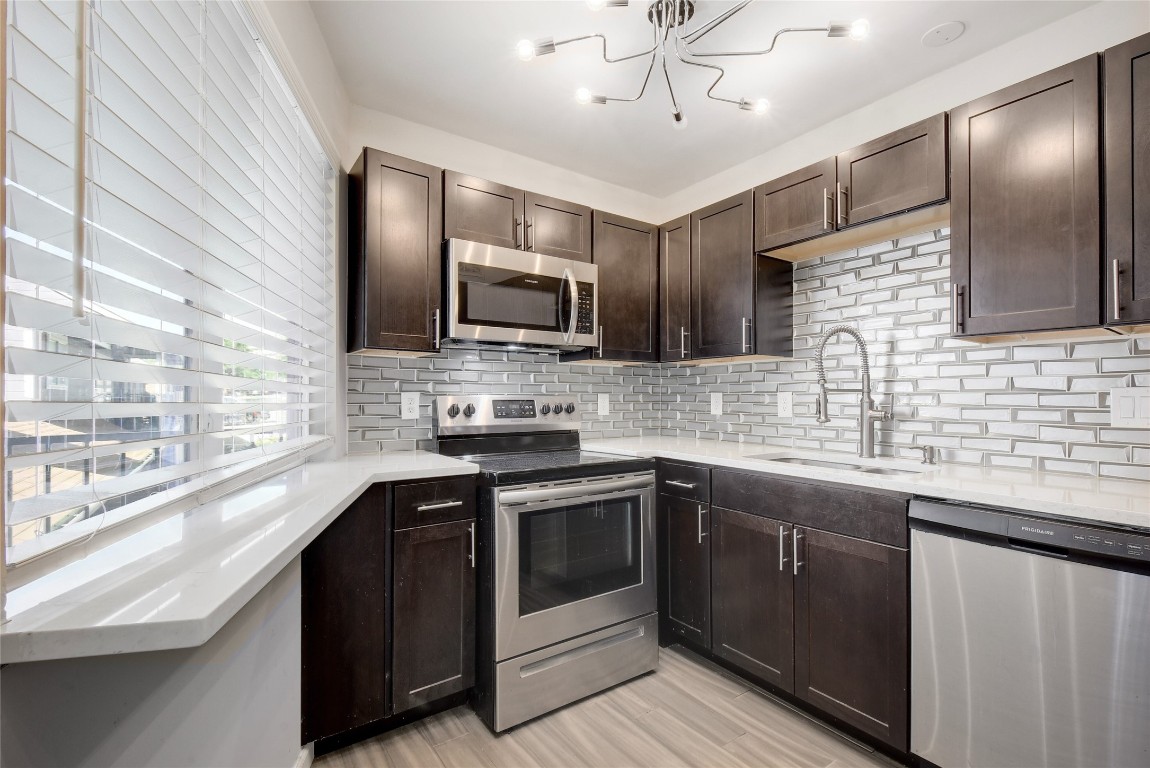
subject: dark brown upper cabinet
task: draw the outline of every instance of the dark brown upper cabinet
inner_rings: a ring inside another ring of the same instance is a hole
[[[829,158],[754,188],[754,247],[756,251],[767,251],[834,231],[836,169],[835,158]]]
[[[939,114],[754,188],[755,250],[760,253],[782,248],[858,225],[944,201],[947,197],[947,119],[945,114]],[[858,243],[844,243],[843,248],[854,247]]]
[[[710,205],[691,214],[691,344],[694,357],[722,357],[755,353],[754,312],[755,258],[753,244],[753,201],[751,192],[747,191]]]
[[[658,361],[658,242],[659,232],[657,227],[615,215],[594,211],[594,263],[599,267],[599,285],[598,308],[600,323],[600,346],[593,356],[603,359],[627,361]]]
[[[530,251],[561,258],[590,262],[592,241],[592,213],[590,208],[452,171],[444,171],[444,236],[503,247]]]
[[[588,207],[533,193],[525,192],[525,227],[524,250],[561,258],[586,262],[592,262],[592,210]]]
[[[683,216],[659,228],[660,332],[660,362],[672,362],[691,359],[691,255],[690,216]]]
[[[908,749],[909,714],[908,661],[909,624],[908,551],[829,532],[794,526],[798,564],[794,584],[795,694],[819,709],[904,752]]]
[[[982,336],[1097,326],[1101,318],[1099,63],[1097,55],[1092,55],[963,105],[951,112],[951,246],[953,331],[957,336]]]
[[[793,616],[793,570],[790,524],[765,517],[717,507],[711,507],[711,537],[712,575],[711,588],[712,652],[751,675],[788,691],[793,690],[794,659]]]
[[[1104,51],[1104,79],[1106,254],[1106,301],[1105,316],[1107,324],[1150,323],[1150,33]]]
[[[944,200],[947,196],[947,121],[945,112],[906,127],[837,155],[836,207],[836,226],[840,228],[859,224]]]
[[[366,147],[349,173],[349,245],[348,352],[390,349],[431,352],[437,348],[437,324],[440,311],[442,220],[442,169],[371,149]]]

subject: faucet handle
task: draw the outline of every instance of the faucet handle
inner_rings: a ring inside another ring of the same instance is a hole
[[[922,464],[933,464],[937,463],[938,452],[936,447],[932,445],[917,445],[915,446],[911,446],[912,449],[922,451],[923,455]]]

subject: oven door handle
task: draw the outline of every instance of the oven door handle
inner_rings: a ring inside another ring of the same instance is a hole
[[[498,501],[499,505],[517,504],[597,496],[621,491],[654,488],[653,477],[648,475],[643,477],[595,482],[583,484],[573,484],[569,486],[552,486],[542,488],[498,491]]]

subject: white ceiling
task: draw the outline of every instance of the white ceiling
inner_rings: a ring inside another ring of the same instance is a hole
[[[779,27],[821,26],[832,20],[869,19],[872,33],[867,40],[829,39],[819,33],[785,35],[771,55],[706,60],[730,65],[715,93],[731,98],[769,98],[772,110],[762,118],[703,96],[714,73],[672,60],[668,66],[678,99],[689,121],[686,130],[673,130],[669,97],[658,67],[641,102],[579,105],[572,96],[579,85],[611,96],[634,96],[648,67],[643,58],[609,66],[600,59],[598,40],[561,46],[556,54],[523,63],[513,53],[516,41],[548,36],[558,39],[597,32],[608,34],[608,54],[614,58],[649,47],[652,35],[644,1],[594,12],[581,0],[389,0],[311,0],[315,15],[353,102],[652,195],[662,197],[762,153],[786,141],[937,72],[1092,4],[1059,0],[942,0],[935,2],[758,0],[695,45],[700,50],[763,49]],[[928,28],[951,19],[966,23],[966,34],[942,48],[925,48],[919,41]],[[732,5],[718,0],[699,0],[691,29]]]

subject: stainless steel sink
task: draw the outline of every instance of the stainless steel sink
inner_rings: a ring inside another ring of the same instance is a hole
[[[901,469],[897,468],[865,465],[847,462],[840,462],[803,457],[785,456],[780,456],[769,454],[753,454],[745,458],[781,463],[858,472],[862,473],[882,475],[915,475],[920,474],[922,470]]]

